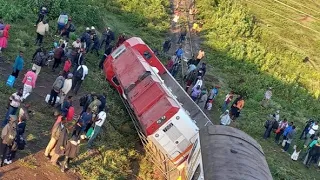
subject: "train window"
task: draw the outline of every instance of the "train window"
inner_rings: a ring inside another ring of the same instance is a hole
[[[188,163],[190,163],[190,161],[194,153],[198,143],[198,139],[197,138],[194,144],[190,154],[188,158]]]
[[[144,58],[147,60],[149,60],[152,56],[150,52],[149,51],[145,51],[143,54]]]
[[[118,47],[115,51],[111,53],[111,57],[112,56],[114,60],[118,58],[123,52],[125,52],[126,48],[123,43],[122,45]]]
[[[117,78],[116,77],[115,75],[112,79],[112,80],[114,83],[114,85],[115,83],[118,87],[120,84]]]
[[[192,180],[198,180],[201,173],[201,171],[200,164],[199,164],[196,169],[191,179]]]

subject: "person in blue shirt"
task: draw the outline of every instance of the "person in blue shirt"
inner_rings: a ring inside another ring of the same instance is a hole
[[[180,46],[176,51],[175,53],[176,57],[175,62],[178,58],[179,59],[181,60],[184,53],[183,48],[182,50],[182,46]]]
[[[293,124],[293,122],[290,122],[290,123],[285,129],[283,133],[283,140],[286,140],[287,138],[288,133],[292,130]]]
[[[93,116],[90,108],[87,108],[86,112],[83,112],[77,122],[75,126],[74,130],[72,134],[72,136],[76,136],[79,137],[82,132],[86,129],[87,124],[91,121],[92,121]]]
[[[20,51],[19,55],[16,57],[15,62],[13,66],[13,71],[11,75],[15,77],[16,78],[18,78],[19,72],[23,69],[24,63],[23,55],[23,51]]]

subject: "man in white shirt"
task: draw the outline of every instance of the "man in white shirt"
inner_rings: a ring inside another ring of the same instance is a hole
[[[106,115],[107,115],[105,111],[100,111],[99,113],[93,121],[95,125],[94,128],[93,133],[88,141],[88,142],[87,146],[90,151],[91,148],[94,140],[100,132],[101,130],[101,128],[104,123],[106,119]]]
[[[310,125],[310,127],[309,131],[307,135],[307,138],[305,142],[305,147],[307,147],[312,139],[311,140],[311,136],[315,136],[314,135],[318,130],[319,129],[318,122],[314,122],[316,123]]]
[[[73,75],[73,81],[71,90],[73,91],[75,95],[76,95],[81,85],[85,78],[88,74],[88,69],[86,65],[83,64],[79,66],[76,70]]]
[[[6,114],[5,118],[2,123],[2,127],[3,127],[7,124],[9,120],[9,116],[12,115],[16,115],[17,111],[20,106],[23,90],[21,87],[19,90],[11,95],[9,99],[10,103],[9,104],[8,110]]]
[[[81,47],[81,42],[79,38],[77,40],[72,43],[72,47],[76,50],[79,50]]]
[[[220,116],[221,120],[220,121],[220,125],[225,125],[226,126],[230,125],[231,121],[230,115],[229,114],[229,110],[227,110],[224,112],[225,113]]]

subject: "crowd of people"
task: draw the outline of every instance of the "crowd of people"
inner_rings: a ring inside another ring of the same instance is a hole
[[[51,129],[51,138],[45,150],[45,156],[49,158],[53,165],[57,166],[59,164],[62,172],[68,167],[69,161],[78,156],[80,140],[88,139],[87,146],[89,152],[93,151],[93,145],[94,141],[98,136],[105,121],[108,111],[106,104],[106,94],[98,94],[91,92],[80,98],[80,104],[82,110],[77,119],[75,115],[74,97],[78,92],[83,82],[88,75],[89,70],[86,64],[86,54],[95,52],[98,57],[101,49],[105,52],[99,63],[99,68],[103,68],[104,61],[113,49],[121,45],[126,39],[125,34],[121,34],[116,42],[114,34],[110,27],[105,28],[101,40],[98,36],[94,27],[88,28],[74,41],[70,45],[69,40],[70,33],[76,31],[75,25],[72,22],[72,18],[63,12],[58,18],[56,36],[61,38],[58,42],[54,42],[53,50],[46,50],[43,45],[45,36],[49,33],[48,15],[48,7],[42,6],[39,11],[38,19],[35,24],[37,37],[35,43],[38,47],[32,58],[32,67],[25,73],[22,82],[24,86],[10,96],[5,117],[2,123],[2,131],[1,166],[12,163],[17,151],[24,149],[26,142],[24,138],[26,123],[33,114],[29,109],[30,105],[26,103],[29,96],[36,87],[37,80],[41,74],[41,69],[45,66],[51,66],[52,73],[59,69],[59,74],[52,85],[50,93],[46,96],[45,100],[48,105],[55,108],[57,118]],[[13,73],[8,77],[7,85],[13,87],[15,80],[19,77],[19,73],[25,68],[24,52],[20,51],[13,65]],[[10,25],[6,24],[0,17],[0,53],[7,47]],[[61,163],[57,161],[63,156]],[[64,63],[63,67],[59,67],[61,63]],[[52,67],[49,63],[53,61]]]

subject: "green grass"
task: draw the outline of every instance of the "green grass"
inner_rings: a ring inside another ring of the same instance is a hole
[[[302,28],[295,24],[284,20],[244,0],[240,1],[232,0],[221,1],[197,0],[197,6],[199,13],[197,18],[205,23],[202,34],[204,47],[207,53],[207,61],[211,66],[208,74],[212,77],[219,77],[219,82],[210,82],[211,77],[207,77],[207,84],[221,83],[223,85],[216,106],[222,105],[226,93],[232,89],[238,93],[246,96],[246,102],[240,120],[233,125],[246,132],[257,140],[263,147],[269,167],[274,179],[317,179],[319,173],[315,168],[307,169],[299,162],[293,162],[288,154],[281,152],[281,148],[273,142],[274,135],[267,141],[263,140],[262,136],[265,130],[263,126],[268,114],[274,113],[277,109],[281,110],[281,119],[285,117],[290,121],[294,122],[297,127],[299,137],[307,118],[318,116],[320,106],[318,102],[319,90],[319,73],[312,65],[302,63],[302,59],[308,55],[312,60],[316,59],[317,40],[318,36],[307,29]],[[286,10],[274,1],[267,0],[252,1],[267,8],[271,8],[284,15],[297,19],[298,14],[290,10]],[[274,87],[272,101],[268,108],[259,107],[266,87]],[[319,23],[315,21],[308,24],[311,28],[319,30]],[[315,1],[304,1],[310,8],[316,5]],[[292,42],[295,46],[302,46],[298,50],[291,47],[286,41]],[[303,143],[296,138],[295,142],[300,150]],[[219,112],[213,111],[217,114],[210,114],[215,117]],[[270,22],[268,27],[265,21]],[[294,0],[301,3],[303,1]],[[289,151],[292,152],[292,146]]]
[[[4,0],[0,0],[0,14],[7,23],[11,24],[9,45],[2,55],[4,56],[6,61],[12,63],[19,50],[25,50],[26,69],[31,67],[31,57],[36,48],[33,44],[36,36],[35,29],[33,25],[37,17],[38,3],[48,3],[50,12],[49,16],[50,22],[50,36],[46,36],[44,45],[46,49],[51,49],[53,45],[53,40],[58,40],[52,36],[55,31],[57,18],[62,11],[68,12],[71,16],[77,28],[76,35],[80,35],[87,26],[95,26],[100,34],[104,28],[108,26],[112,28],[116,35],[120,33],[125,32],[129,37],[134,36],[142,37],[148,45],[154,48],[159,48],[169,26],[168,10],[169,2],[165,0],[158,0],[152,1],[145,0],[141,1],[121,0],[87,0],[83,1],[71,0],[67,1],[61,0],[49,1],[51,0],[16,0],[10,1]],[[82,87],[86,91],[99,93],[106,92],[108,105],[110,109],[108,117],[101,134],[95,143],[100,153],[96,156],[89,156],[84,143],[81,147],[81,152],[79,158],[72,162],[74,169],[87,179],[131,179],[132,177],[139,176],[145,179],[153,179],[152,165],[136,149],[139,142],[135,129],[117,93],[107,83],[104,76],[98,68],[98,63],[101,59],[91,54],[87,54],[87,63],[90,72]],[[35,102],[31,102],[33,109],[37,112],[27,126],[27,138],[29,145],[34,145],[34,152],[45,148],[51,127],[54,119],[46,107],[41,107]],[[0,83],[0,96],[3,102],[15,90],[5,87],[4,83]],[[28,158],[21,161],[22,165],[34,169],[38,167],[33,163],[33,159]],[[29,155],[32,151],[26,150],[19,153]],[[73,35],[72,40],[77,36]]]

